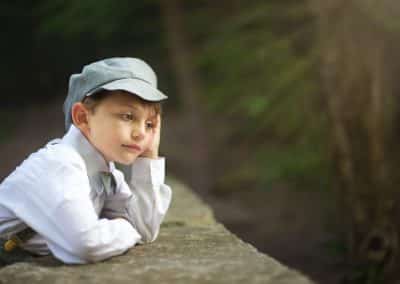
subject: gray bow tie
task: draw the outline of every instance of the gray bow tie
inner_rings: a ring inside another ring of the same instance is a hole
[[[116,184],[114,176],[109,172],[101,172],[100,177],[101,175],[101,180],[103,185],[106,196],[111,196],[115,194],[116,190]]]

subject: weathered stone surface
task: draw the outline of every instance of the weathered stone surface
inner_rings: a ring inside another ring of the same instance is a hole
[[[286,267],[264,254],[260,253],[252,246],[243,242],[214,220],[211,210],[183,185],[174,180],[169,180],[174,192],[173,202],[158,239],[152,243],[135,247],[125,254],[100,263],[85,265],[65,265],[50,257],[37,258],[34,262],[16,263],[0,269],[0,283],[52,283],[64,284],[89,283],[198,283],[250,283],[283,284],[308,284],[313,283],[297,272]]]

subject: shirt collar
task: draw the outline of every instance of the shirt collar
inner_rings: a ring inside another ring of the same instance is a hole
[[[61,143],[69,145],[76,149],[78,153],[82,156],[87,168],[88,175],[92,175],[101,172],[113,172],[115,166],[113,162],[107,163],[101,153],[93,146],[76,126],[71,125],[68,131],[62,139]]]

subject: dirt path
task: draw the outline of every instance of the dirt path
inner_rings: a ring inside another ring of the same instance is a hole
[[[261,251],[266,253],[285,264],[301,271],[323,284],[331,284],[338,283],[338,274],[333,268],[332,258],[322,246],[331,236],[326,233],[331,225],[327,220],[332,220],[333,213],[326,210],[329,196],[320,192],[305,191],[297,193],[283,186],[266,191],[244,191],[222,196],[207,195],[202,197],[214,209],[216,217],[229,229],[246,241],[250,242]],[[17,117],[21,117],[15,130],[9,140],[0,147],[0,155],[2,162],[0,166],[0,179],[4,178],[24,159],[32,152],[40,148],[49,140],[62,136],[64,132],[63,124],[62,101],[60,100],[44,106],[34,106],[21,112]],[[173,134],[176,129],[183,128],[173,120],[169,120],[163,127],[163,132]],[[179,167],[174,168],[175,162],[171,162],[172,170],[179,178]],[[170,135],[164,135],[171,144],[175,143]],[[166,145],[164,148],[166,153],[175,145]]]

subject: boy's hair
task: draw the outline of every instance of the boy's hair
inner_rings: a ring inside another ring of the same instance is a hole
[[[92,95],[88,96],[85,97],[82,102],[85,107],[94,114],[96,108],[107,96],[119,93],[125,93],[131,95],[133,95],[128,92],[124,91],[118,91],[120,90],[115,91],[101,90]],[[161,115],[162,110],[160,102],[153,102],[144,100],[137,96],[134,96],[138,103],[145,107],[149,107],[149,108],[153,109],[156,115],[160,114]]]

